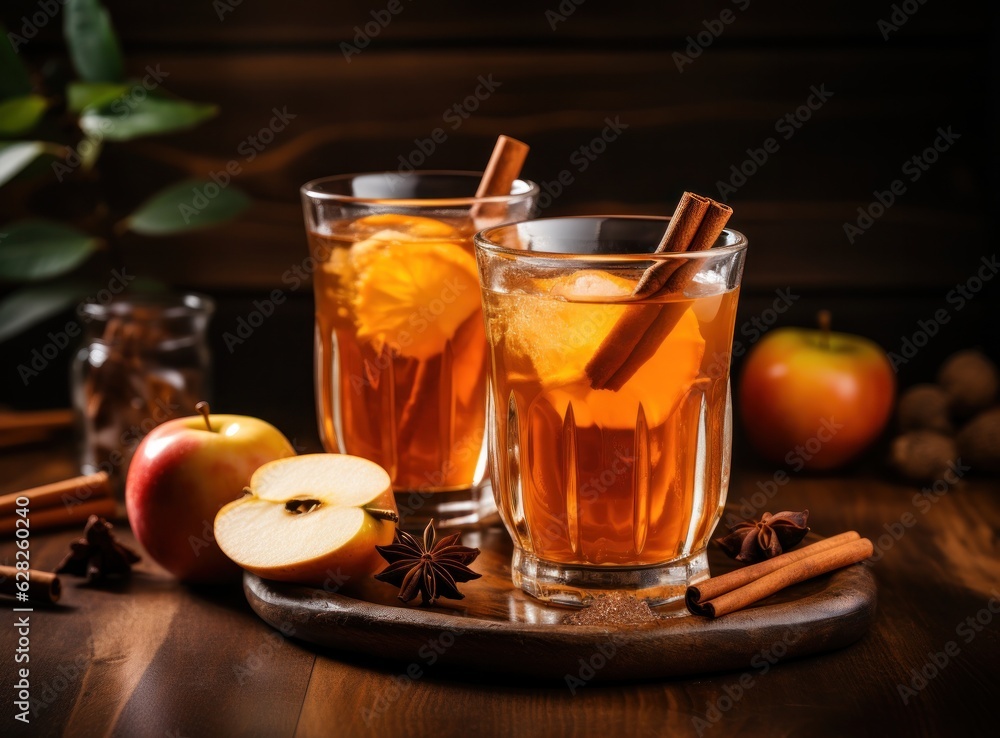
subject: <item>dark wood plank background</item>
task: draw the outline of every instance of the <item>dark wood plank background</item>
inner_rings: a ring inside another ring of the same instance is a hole
[[[168,89],[187,98],[221,104],[220,116],[191,132],[107,147],[102,164],[113,209],[123,214],[161,185],[187,175],[204,176],[237,159],[243,170],[236,181],[255,197],[255,207],[236,224],[179,238],[126,240],[132,270],[213,294],[220,302],[211,337],[216,350],[218,398],[225,408],[260,413],[256,400],[230,392],[227,378],[249,364],[268,379],[268,403],[282,402],[310,413],[311,295],[306,287],[292,292],[281,276],[306,256],[297,187],[309,178],[334,173],[395,168],[435,127],[444,126],[450,135],[428,158],[424,168],[481,168],[498,132],[520,137],[533,145],[525,176],[551,183],[567,168],[576,179],[544,212],[550,214],[597,212],[669,213],[683,188],[714,194],[718,184],[774,131],[775,121],[805,102],[811,86],[823,85],[834,94],[760,169],[732,198],[735,225],[752,240],[739,325],[761,316],[781,289],[800,296],[779,323],[808,324],[819,306],[833,307],[840,328],[864,332],[894,350],[940,307],[953,318],[899,374],[903,384],[928,378],[942,358],[956,348],[979,344],[995,354],[997,290],[992,282],[959,313],[945,299],[950,289],[973,275],[982,258],[997,252],[987,224],[996,193],[995,7],[984,0],[926,3],[885,41],[876,23],[892,14],[892,5],[824,0],[810,5],[756,0],[742,11],[735,2],[612,3],[589,0],[552,28],[545,14],[559,3],[507,2],[503,6],[402,2],[402,10],[349,64],[340,50],[384,3],[351,2],[239,3],[221,18],[212,3],[195,0],[160,4],[108,1],[132,71],[139,76],[148,64],[169,72]],[[25,389],[15,370],[40,343],[43,330],[6,344],[0,402],[23,407],[66,403],[66,351]],[[842,226],[901,174],[902,163],[932,144],[938,127],[950,127],[962,137],[853,245]],[[28,200],[14,187],[0,199],[0,220],[73,208],[76,190],[54,184]],[[221,339],[273,288],[283,288],[290,299],[245,343],[230,353]],[[586,171],[578,172],[571,156],[616,116],[629,126]],[[442,113],[474,91],[480,74],[502,84],[457,130],[451,131]],[[672,57],[726,9],[736,19],[681,73]],[[252,163],[239,152],[240,143],[268,124],[275,107],[297,116]],[[22,49],[35,64],[60,63],[62,50],[58,16]],[[13,32],[37,9],[35,0],[7,0],[0,16]],[[107,265],[95,258],[92,275],[106,278]],[[45,329],[62,327],[68,316],[59,316]]]

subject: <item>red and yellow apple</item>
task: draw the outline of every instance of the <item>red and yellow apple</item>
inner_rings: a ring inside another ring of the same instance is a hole
[[[254,473],[245,496],[225,506],[215,519],[215,537],[223,551],[240,566],[265,578],[323,586],[331,580],[351,589],[360,585],[385,564],[374,547],[392,543],[398,516],[389,475],[383,468],[368,460],[344,454],[310,454],[267,463]]]
[[[213,538],[213,521],[220,508],[241,496],[254,471],[267,462],[295,455],[295,450],[283,434],[267,422],[248,416],[209,414],[207,406],[199,402],[200,415],[178,418],[157,426],[141,442],[130,464],[126,482],[126,507],[129,521],[135,536],[153,559],[180,579],[193,582],[219,581],[236,576],[240,571],[219,549]]]
[[[885,353],[877,344],[863,337],[829,331],[829,314],[821,314],[820,329],[785,328],[774,330],[763,337],[747,357],[739,386],[740,413],[751,444],[768,462],[791,465],[793,469],[827,470],[839,467],[855,458],[881,434],[891,415],[895,393],[895,375]]]

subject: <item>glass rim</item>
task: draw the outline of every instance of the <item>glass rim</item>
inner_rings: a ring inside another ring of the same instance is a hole
[[[525,189],[505,195],[478,197],[474,196],[447,198],[366,198],[320,191],[317,188],[326,183],[347,181],[357,177],[383,175],[403,177],[442,177],[446,176],[482,179],[483,172],[464,170],[415,170],[405,174],[398,171],[359,172],[322,177],[308,181],[299,188],[302,197],[317,200],[326,200],[354,204],[379,205],[405,205],[411,207],[459,207],[480,204],[492,204],[513,203],[532,198],[540,192],[539,186],[533,181],[521,178],[515,180],[513,186],[523,185]]]
[[[491,239],[491,234],[501,230],[515,228],[541,221],[614,219],[613,220],[656,221],[664,223],[664,231],[673,216],[621,215],[568,215],[543,218],[535,218],[514,223],[506,223],[483,229],[474,235],[475,248],[505,256],[529,260],[546,260],[567,261],[580,260],[600,263],[630,261],[657,261],[706,259],[745,251],[749,241],[743,233],[730,228],[724,228],[722,233],[736,237],[735,243],[722,246],[717,246],[701,251],[624,253],[614,254],[571,253],[508,248]]]
[[[79,315],[94,318],[120,317],[137,321],[154,321],[201,315],[211,315],[215,309],[215,302],[210,296],[194,292],[185,292],[180,294],[172,293],[153,293],[118,296],[107,302],[82,302],[77,310]],[[155,309],[155,314],[137,314],[135,308],[145,308]]]

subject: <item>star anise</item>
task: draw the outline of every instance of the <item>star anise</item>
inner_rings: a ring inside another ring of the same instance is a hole
[[[798,512],[784,511],[773,515],[765,511],[759,521],[746,521],[730,527],[729,535],[715,539],[728,555],[741,562],[752,563],[777,556],[798,544],[810,530],[807,526],[809,510]]]
[[[423,605],[431,604],[440,597],[451,599],[464,599],[456,585],[482,576],[466,566],[480,555],[480,549],[459,545],[461,534],[457,533],[438,540],[431,520],[423,532],[423,541],[397,527],[394,542],[387,546],[376,546],[377,551],[390,565],[375,575],[376,579],[401,587],[397,598],[407,603],[421,593]]]
[[[112,531],[113,526],[107,520],[92,514],[85,525],[84,537],[70,543],[71,550],[57,568],[56,572],[85,577],[89,583],[101,582],[110,576],[130,574],[132,563],[138,562],[140,558],[135,552],[117,541]]]

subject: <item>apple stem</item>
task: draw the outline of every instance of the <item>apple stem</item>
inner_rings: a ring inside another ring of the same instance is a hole
[[[821,332],[820,344],[823,349],[828,349],[830,345],[831,323],[832,319],[831,312],[825,309],[820,311],[817,316],[818,325]]]
[[[211,426],[209,414],[210,412],[210,407],[208,402],[200,401],[195,406],[195,410],[203,416],[206,426],[209,431],[213,431]]]
[[[374,517],[384,520],[388,520],[398,524],[399,521],[399,516],[395,511],[376,508],[370,508],[366,507],[365,510]]]

